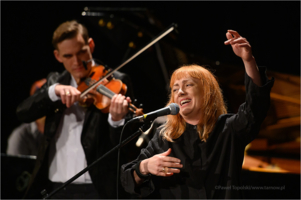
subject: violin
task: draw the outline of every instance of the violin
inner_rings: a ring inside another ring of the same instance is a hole
[[[126,85],[119,80],[114,79],[112,76],[113,72],[118,70],[139,55],[147,49],[152,45],[161,39],[176,28],[178,24],[173,24],[160,34],[148,44],[116,68],[113,70],[106,70],[104,66],[93,67],[88,75],[90,76],[80,83],[77,89],[83,93],[80,95],[81,99],[85,97],[89,92],[89,91],[93,90],[94,92],[93,98],[89,99],[84,102],[80,102],[81,105],[90,104],[93,102],[96,107],[107,113],[109,112],[110,100],[116,93],[120,93],[124,95],[127,89]],[[143,115],[142,109],[136,108],[133,104],[129,104],[129,109],[137,115]],[[85,68],[87,63],[93,60],[92,59],[87,61],[83,61]]]
[[[77,88],[79,91],[84,93],[92,87],[93,93],[91,93],[90,98],[83,100],[79,102],[82,106],[86,107],[92,104],[92,103],[99,109],[104,113],[108,113],[109,111],[111,101],[110,101],[115,94],[120,94],[125,95],[127,90],[127,86],[119,79],[115,79],[112,75],[105,79],[101,81],[99,81],[101,78],[108,74],[109,70],[107,70],[104,66],[100,65],[98,66],[92,67],[90,72],[87,78],[86,78],[80,82]],[[142,109],[138,108],[134,105],[130,103],[129,106],[129,110],[136,114],[138,116],[143,115]]]

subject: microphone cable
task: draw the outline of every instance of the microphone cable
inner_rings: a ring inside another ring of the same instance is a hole
[[[120,148],[121,150],[120,146],[118,149],[117,164],[117,174],[116,189],[117,199],[119,199],[119,178],[120,168],[119,170],[120,166],[119,168],[120,162]],[[129,121],[123,126],[120,136],[119,141],[119,145],[121,144],[122,138],[123,133],[125,128],[130,121]]]

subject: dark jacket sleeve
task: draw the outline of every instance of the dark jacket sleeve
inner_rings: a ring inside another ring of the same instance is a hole
[[[62,75],[60,75],[56,72],[53,73],[50,73],[47,78],[47,82],[31,96],[26,99],[20,104],[18,106],[16,112],[16,114],[19,120],[26,123],[29,123],[37,119],[47,115],[51,113],[54,113],[59,107],[63,107],[61,101],[52,102],[50,98],[49,99],[48,91],[49,87],[55,83],[58,82]],[[63,73],[65,75],[66,73],[67,72]]]
[[[146,148],[142,149],[139,156],[138,155],[137,159],[129,163],[122,165],[121,170],[121,183],[125,190],[129,193],[133,194],[137,194],[143,197],[145,197],[151,194],[155,189],[155,188],[154,184],[152,180],[152,176],[148,179],[144,181],[141,185],[138,186],[135,181],[133,174],[133,172],[137,163],[142,160],[149,158],[155,155],[163,152],[162,147],[164,142],[158,132],[162,129],[158,128],[153,138],[151,139]]]
[[[262,86],[257,86],[250,77],[246,73],[245,76],[246,100],[239,108],[237,113],[231,117],[227,119],[226,125],[231,128],[233,133],[237,135],[240,140],[241,140],[243,145],[245,146],[253,140],[257,135],[259,133],[260,127],[266,116],[270,106],[270,91],[273,86],[274,82],[274,78],[268,80],[266,73],[266,67],[259,67],[259,70],[262,82]]]

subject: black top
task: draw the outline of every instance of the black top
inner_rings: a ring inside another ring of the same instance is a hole
[[[253,83],[252,79],[247,74],[245,75],[246,97],[246,102],[240,106],[237,114],[227,114],[219,116],[215,127],[208,137],[207,142],[202,142],[199,138],[195,125],[186,124],[186,130],[180,137],[172,142],[168,142],[159,135],[160,127],[156,132],[154,136],[145,149],[142,149],[140,154],[136,160],[122,166],[121,183],[127,192],[141,195],[141,197],[171,199],[171,198],[184,199],[191,198],[195,199],[200,198],[243,198],[242,191],[234,187],[240,185],[240,176],[244,155],[244,150],[247,144],[251,142],[256,136],[260,130],[260,126],[266,116],[270,103],[270,91],[275,80],[267,80],[265,73],[265,68],[260,68],[263,86],[259,87]],[[172,149],[170,156],[175,157],[180,159],[183,166],[179,174],[175,174],[169,177],[165,177],[152,175],[152,177],[139,186],[136,185],[133,175],[133,171],[137,162],[151,157],[156,154],[162,153],[168,150],[168,147]]]

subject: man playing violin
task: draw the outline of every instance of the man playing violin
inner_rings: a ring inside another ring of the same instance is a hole
[[[95,45],[93,39],[89,38],[87,29],[81,24],[75,21],[68,21],[63,23],[54,31],[53,36],[54,55],[57,60],[64,65],[65,69],[61,74],[55,72],[48,75],[46,83],[36,93],[25,100],[17,107],[17,116],[21,121],[29,123],[43,116],[46,116],[45,130],[43,142],[39,151],[36,164],[26,194],[26,198],[40,198],[40,191],[46,188],[48,193],[59,187],[65,182],[114,147],[119,139],[121,128],[129,114],[128,113],[128,105],[131,101],[131,97],[126,97],[120,94],[112,96],[109,114],[102,112],[93,105],[86,107],[81,106],[79,102],[93,96],[93,90],[82,99],[80,96],[81,92],[77,88],[81,81],[87,77],[92,67],[96,65],[95,61],[89,62],[84,66],[83,61],[91,60]],[[70,198],[74,198],[78,199],[83,198],[116,198],[116,154],[100,162],[65,188],[58,192],[52,197],[61,199]],[[125,74],[116,71],[113,76],[129,86],[131,86],[129,77]],[[132,88],[128,87],[126,95],[132,96]]]

